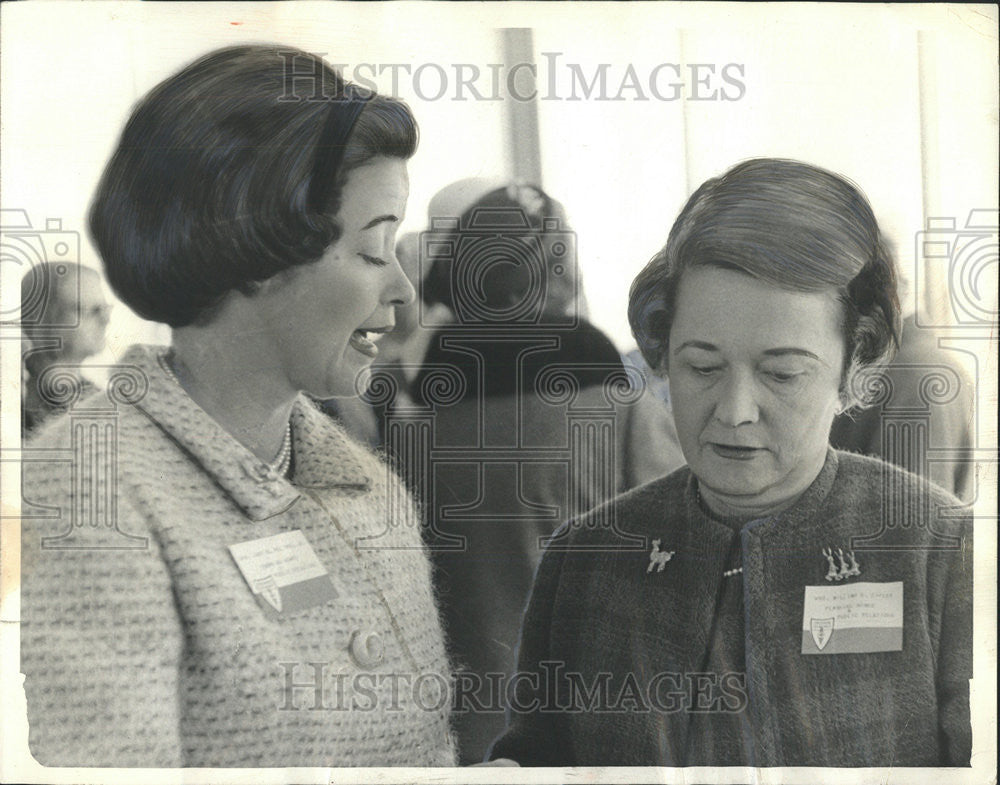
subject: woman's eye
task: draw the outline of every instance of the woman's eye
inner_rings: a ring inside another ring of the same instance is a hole
[[[800,372],[780,371],[766,371],[765,373],[772,379],[780,383],[785,383],[790,382],[798,378],[801,374]]]
[[[368,263],[378,266],[385,266],[387,263],[387,261],[379,257],[371,256],[367,254],[361,253],[359,255],[362,259]]]
[[[717,366],[699,366],[691,365],[690,367],[692,371],[699,375],[704,376],[709,376],[718,370],[719,370]]]

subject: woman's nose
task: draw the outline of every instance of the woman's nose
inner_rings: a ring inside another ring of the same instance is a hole
[[[729,427],[736,427],[740,425],[756,422],[759,418],[759,410],[756,398],[756,389],[752,375],[733,372],[721,388],[715,410],[715,418],[723,424]]]
[[[403,306],[408,305],[414,301],[416,294],[414,286],[404,272],[397,258],[393,255],[391,263],[394,274],[391,281],[387,287],[387,292],[389,304],[396,306]]]

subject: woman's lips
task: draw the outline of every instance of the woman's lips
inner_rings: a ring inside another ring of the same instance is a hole
[[[734,460],[741,460],[745,461],[754,459],[759,453],[763,452],[763,448],[741,446],[716,443],[710,443],[710,447],[715,453],[721,457]]]
[[[374,342],[368,339],[366,332],[362,331],[356,331],[351,334],[349,341],[350,345],[359,352],[371,358],[375,358],[378,354],[378,347]]]

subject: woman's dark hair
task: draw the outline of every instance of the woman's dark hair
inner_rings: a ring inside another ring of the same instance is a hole
[[[417,147],[417,125],[408,107],[402,102],[360,90],[344,80],[319,57],[289,47],[254,45],[228,48],[209,53],[153,89],[134,110],[100,182],[90,212],[90,230],[104,263],[107,279],[119,297],[140,316],[177,327],[203,320],[230,290],[252,293],[257,284],[291,267],[316,261],[341,233],[335,218],[347,174],[378,156],[409,159]]]
[[[487,192],[462,214],[444,242],[433,245],[449,249],[446,253],[433,255],[431,267],[423,283],[422,298],[429,304],[445,304],[461,322],[467,321],[466,309],[473,313],[472,321],[482,314],[505,314],[534,294],[540,294],[539,308],[553,310],[567,309],[577,296],[575,247],[565,241],[568,231],[565,209],[561,204],[535,185],[510,184]]]
[[[846,350],[842,389],[848,399],[851,379],[857,371],[887,362],[898,345],[900,309],[897,291],[897,275],[889,247],[882,236],[869,203],[857,187],[836,174],[805,163],[779,159],[755,159],[738,164],[720,177],[708,180],[690,198],[673,225],[665,247],[644,267],[631,286],[628,313],[630,324],[644,358],[656,370],[664,373],[678,287],[685,271],[700,265],[736,270],[782,289],[805,292],[835,289],[842,305],[842,327]]]

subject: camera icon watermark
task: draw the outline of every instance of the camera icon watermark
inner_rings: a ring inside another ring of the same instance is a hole
[[[934,493],[930,482],[910,485],[903,481],[896,467],[903,467],[925,480],[969,486],[969,492],[975,492],[975,466],[980,455],[957,430],[956,412],[973,406],[969,385],[957,368],[931,356],[922,362],[895,362],[887,368],[857,375],[850,382],[852,394],[859,400],[864,400],[878,420],[878,454],[884,461],[880,467],[880,510],[877,532],[852,537],[851,549],[914,550],[906,535],[912,529],[926,530],[922,550],[947,550],[959,548],[962,540],[954,533],[954,522],[968,513],[964,505],[956,506]]]
[[[997,295],[997,269],[1000,264],[1000,215],[996,209],[972,209],[962,227],[954,217],[928,218],[926,229],[916,234],[915,242],[917,311],[916,322],[919,327],[960,328],[988,328],[995,324],[999,315]]]
[[[531,221],[525,209],[517,207],[478,207],[464,220],[452,217],[433,217],[431,228],[421,233],[419,257],[422,301],[442,300],[449,306],[456,324],[464,330],[532,331],[541,328],[574,328],[580,321],[579,306],[580,298],[576,235],[553,216]],[[426,328],[444,326],[434,322],[422,304],[419,323]]]
[[[16,269],[16,274],[24,283],[20,306],[7,304],[0,309],[0,321],[4,327],[44,325],[55,330],[73,329],[80,325],[81,317],[79,306],[60,308],[56,314],[51,307],[56,288],[64,285],[79,287],[79,279],[72,276],[72,266],[80,263],[80,237],[77,231],[63,229],[61,218],[50,218],[45,221],[45,230],[34,228],[25,209],[3,209],[0,221],[0,261],[5,276],[14,274],[11,268]],[[78,291],[76,297],[66,296],[60,299],[68,303],[79,303]],[[42,268],[50,266],[46,274],[42,274]]]

